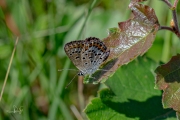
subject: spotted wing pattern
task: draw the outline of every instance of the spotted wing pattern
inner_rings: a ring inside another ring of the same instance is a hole
[[[64,48],[67,55],[73,63],[80,71],[80,75],[84,75],[88,74],[90,75],[94,73],[100,66],[108,57],[110,52],[104,44],[104,43],[97,38],[93,37],[90,37],[84,40],[76,41],[74,41],[70,42],[66,44]]]

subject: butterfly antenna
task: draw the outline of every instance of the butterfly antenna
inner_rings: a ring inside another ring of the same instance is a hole
[[[72,69],[59,69],[58,71],[68,70],[73,71],[78,71],[80,70]]]
[[[77,74],[72,78],[74,79],[70,79],[72,80],[66,85],[65,89],[69,88],[68,87],[72,82],[78,74]]]

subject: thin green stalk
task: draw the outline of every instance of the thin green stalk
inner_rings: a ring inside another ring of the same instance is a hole
[[[3,85],[0,96],[0,103],[4,92],[4,91],[6,84],[7,80],[10,70],[11,66],[14,56],[17,44],[19,39],[18,38],[17,36],[14,47],[10,60],[8,68],[6,74]]]
[[[88,10],[88,12],[82,27],[78,35],[78,40],[80,38],[81,34],[82,34],[88,19],[93,9],[97,3],[97,0],[93,0],[93,1]]]

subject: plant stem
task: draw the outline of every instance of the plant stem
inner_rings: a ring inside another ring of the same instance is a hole
[[[173,18],[173,22],[174,20],[175,27],[177,31],[177,33],[180,33],[178,24],[177,13],[175,8],[173,11],[172,9]]]
[[[173,5],[169,2],[169,0],[161,0],[166,3],[172,11],[173,21],[175,26],[175,30],[172,31],[170,28],[167,27],[163,27],[163,29],[166,29],[169,30],[175,33],[177,36],[180,37],[180,30],[179,30],[179,26],[178,26],[177,12],[176,12],[177,5],[179,0],[176,0],[174,1],[174,5]],[[162,27],[162,26],[161,26]],[[162,29],[162,28],[161,29]]]
[[[174,33],[174,32],[173,28],[165,26],[160,26],[159,30],[168,30]]]
[[[164,2],[171,8],[172,8],[172,4],[168,1],[170,0],[161,0]]]
[[[176,8],[179,0],[175,0],[174,3],[173,7],[174,6]]]
[[[17,36],[17,38],[15,42],[14,48],[11,56],[8,68],[6,74],[3,85],[0,96],[0,101],[1,101],[4,91],[6,84],[7,80],[10,70],[13,59],[15,52],[18,41],[19,40]]]
[[[177,12],[176,11],[177,5],[179,0],[175,0],[173,8],[174,8],[172,11],[174,23],[175,23],[175,27],[179,36],[180,33],[178,23]]]

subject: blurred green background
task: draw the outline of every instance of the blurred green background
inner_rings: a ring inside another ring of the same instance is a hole
[[[128,8],[129,1],[125,0],[40,0],[1,0],[0,3],[1,8],[0,9],[0,88],[2,88],[4,80],[14,45],[16,37],[19,36],[19,40],[5,89],[0,105],[0,120],[8,119],[11,120],[42,120],[65,119],[69,120],[76,119],[87,119],[83,112],[83,110],[90,100],[92,98],[97,96],[97,91],[103,87],[107,87],[102,84],[98,85],[89,84],[85,86],[82,82],[82,78],[76,78],[66,90],[65,87],[77,73],[76,71],[58,71],[58,69],[68,69],[66,68],[76,69],[76,68],[67,57],[63,48],[65,43],[75,40],[85,39],[86,38],[92,36],[102,39],[108,36],[107,32],[108,28],[117,27],[119,22],[124,21],[132,17],[131,12]],[[158,31],[154,44],[145,55],[146,56],[158,62],[166,62],[170,59],[172,55],[175,55],[180,52],[180,43],[178,37],[169,31]],[[154,1],[156,0],[144,2],[148,5],[154,8],[161,25],[169,26],[171,18],[171,12],[167,6],[160,1]],[[8,113],[7,111],[13,110],[15,105],[17,107],[23,107],[23,111],[21,114],[15,113]],[[180,7],[178,7],[178,17],[180,12]]]

